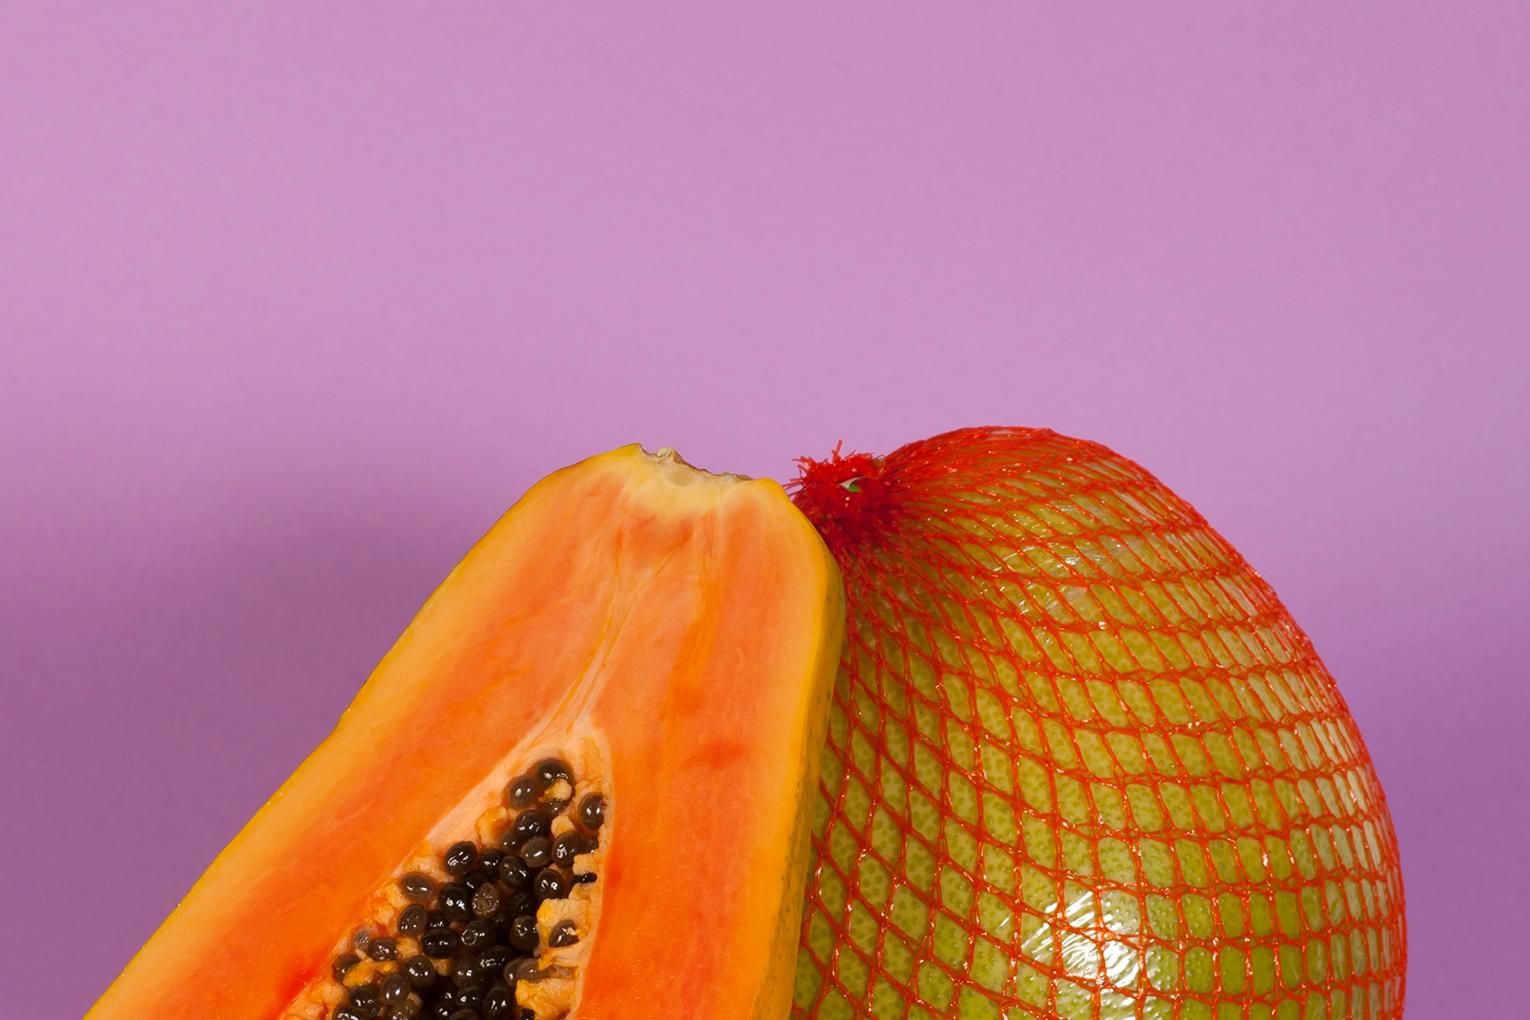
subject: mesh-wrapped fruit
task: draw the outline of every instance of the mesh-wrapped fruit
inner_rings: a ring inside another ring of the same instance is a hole
[[[628,447],[561,471],[538,484],[481,540],[434,594],[363,688],[334,731],[223,852],[90,1012],[91,1020],[553,1020],[563,1016],[777,1020],[788,1010],[807,853],[808,815],[843,616],[837,571],[818,537],[775,483],[700,473],[671,456]]]
[[[860,455],[805,463],[795,499],[829,542],[845,578],[848,622],[813,833],[818,866],[809,881],[793,1016],[801,1018],[931,1018],[1227,1020],[1401,1017],[1405,950],[1402,889],[1395,838],[1380,787],[1352,718],[1313,647],[1268,586],[1193,509],[1141,468],[1098,445],[1035,430],[975,428],[908,445],[882,460]]]

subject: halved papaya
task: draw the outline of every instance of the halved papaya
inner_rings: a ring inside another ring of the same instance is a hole
[[[788,1009],[807,858],[808,817],[844,615],[837,569],[818,536],[774,482],[698,472],[672,454],[628,446],[559,471],[532,488],[454,568],[365,684],[332,733],[218,857],[88,1014],[93,1020],[397,1018],[779,1018]]]

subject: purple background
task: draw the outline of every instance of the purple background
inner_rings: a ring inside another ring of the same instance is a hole
[[[964,423],[1041,424],[1102,440],[1145,463],[1197,504],[1277,586],[1338,676],[1373,750],[1400,831],[1409,899],[1411,1017],[1506,1016],[1522,1010],[1527,875],[1525,622],[1530,228],[1530,9],[1518,3],[1309,5],[1297,12],[1132,4],[1094,11],[872,4],[622,5],[492,3],[451,5],[11,4],[0,15],[0,793],[8,898],[0,939],[0,1015],[25,1018],[79,1016],[217,850],[319,738],[434,584],[507,503],[547,470],[627,440],[676,445],[698,464],[787,477],[792,456],[846,443],[873,452]]]

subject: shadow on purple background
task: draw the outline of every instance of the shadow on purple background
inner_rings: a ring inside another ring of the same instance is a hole
[[[1314,637],[1367,734],[1400,831],[1409,904],[1411,1017],[1515,1016],[1526,936],[1525,657],[1530,205],[1526,8],[1514,4],[1349,6],[1300,14],[1170,6],[1087,14],[776,5],[749,14],[659,3],[623,10],[482,4],[430,11],[341,4],[314,15],[153,3],[68,13],[38,2],[0,12],[0,743],[11,907],[0,933],[0,1015],[77,1017],[223,843],[315,742],[433,585],[506,504],[548,469],[630,439],[679,447],[697,464],[786,477],[793,456],[847,444],[876,452],[958,424],[1044,424],[1111,444],[1179,488],[1267,575]]]

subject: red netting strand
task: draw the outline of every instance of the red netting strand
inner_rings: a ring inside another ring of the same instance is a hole
[[[882,460],[859,454],[805,462],[793,496],[829,542],[845,574],[849,613],[846,647],[834,697],[795,992],[794,1018],[1220,1019],[1400,1018],[1404,1000],[1405,930],[1397,846],[1384,798],[1363,743],[1332,677],[1271,589],[1192,508],[1140,467],[1101,446],[1038,430],[990,428],[958,431],[904,447]]]

